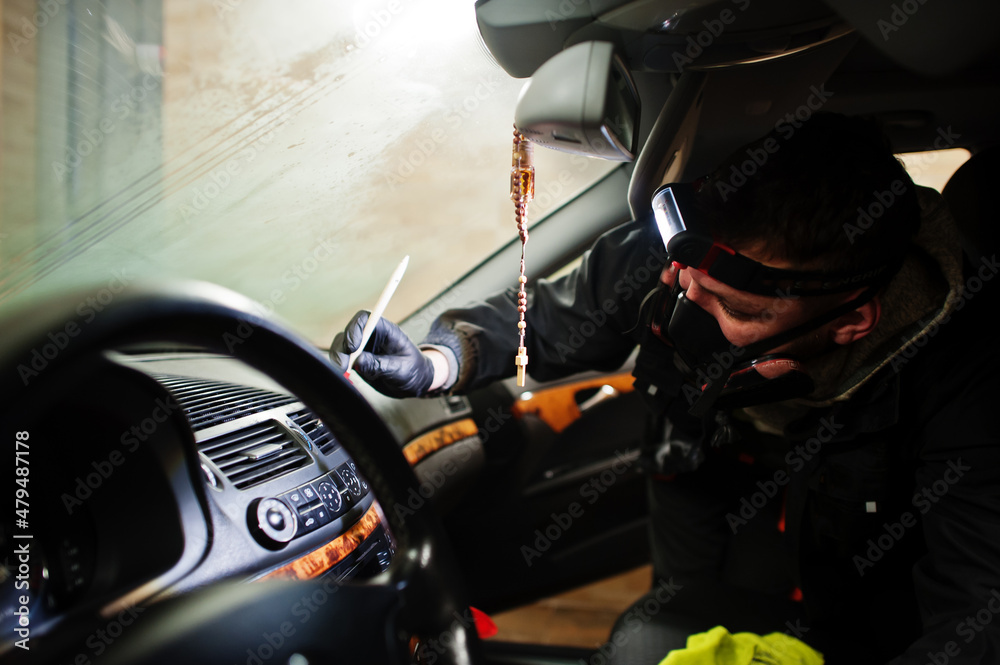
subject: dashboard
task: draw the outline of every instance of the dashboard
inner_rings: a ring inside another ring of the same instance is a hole
[[[295,396],[257,370],[232,357],[192,351],[106,351],[16,415],[19,429],[29,433],[31,518],[21,530],[5,515],[0,536],[5,552],[28,551],[26,568],[9,555],[0,578],[0,654],[15,644],[22,596],[30,597],[31,639],[44,639],[81,615],[123,616],[156,601],[225,580],[318,579],[368,579],[388,569],[398,544],[370,484],[327,426]],[[443,462],[454,469],[434,500],[442,500],[467,486],[481,460],[481,442],[466,398],[444,397],[384,405],[386,420],[418,477],[444,477],[437,468]],[[79,653],[99,655],[100,640],[86,640]],[[16,531],[31,534],[27,545],[14,541]]]

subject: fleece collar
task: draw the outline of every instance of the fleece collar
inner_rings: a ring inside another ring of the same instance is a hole
[[[816,384],[816,390],[806,398],[746,409],[743,415],[753,421],[758,430],[780,434],[786,425],[813,408],[830,406],[850,399],[882,369],[908,352],[915,345],[921,345],[955,309],[962,297],[962,254],[957,227],[941,195],[935,190],[918,186],[917,193],[921,209],[921,226],[901,268],[881,294],[881,318],[873,331],[862,339],[806,362]]]

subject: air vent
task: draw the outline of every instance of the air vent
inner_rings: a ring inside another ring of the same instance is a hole
[[[309,409],[292,413],[290,417],[294,423],[301,427],[307,436],[320,451],[323,455],[328,455],[334,451],[338,443],[330,431]]]
[[[206,379],[158,374],[152,375],[167,389],[184,410],[194,430],[199,430],[268,409],[289,404],[296,401],[294,397],[257,388]]]
[[[200,451],[208,457],[239,490],[253,487],[308,465],[311,461],[310,457],[293,438],[290,433],[272,419],[237,431],[204,441],[199,444]]]

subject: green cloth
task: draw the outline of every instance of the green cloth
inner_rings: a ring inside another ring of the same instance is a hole
[[[722,626],[717,626],[709,631],[689,636],[686,648],[671,651],[659,665],[823,665],[823,655],[795,638],[783,633],[773,633],[763,636],[747,632],[731,634]]]

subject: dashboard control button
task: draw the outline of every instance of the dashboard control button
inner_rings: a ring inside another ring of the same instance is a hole
[[[283,494],[281,498],[285,499],[293,508],[297,509],[301,506],[305,505],[309,502],[302,491],[302,487]]]
[[[344,506],[340,492],[333,482],[329,478],[325,478],[313,484],[320,498],[332,515],[336,515]]]
[[[350,507],[354,502],[353,498],[340,474],[336,471],[331,471],[327,477],[335,486],[337,488],[346,507]]]
[[[319,497],[314,488],[308,485],[306,485],[299,488],[298,489],[306,499],[306,503],[313,503],[319,501]]]
[[[290,541],[296,535],[296,518],[290,507],[280,500],[273,498],[264,498],[256,507],[256,527],[263,536],[274,543],[282,544]]]
[[[356,499],[360,498],[364,493],[360,480],[353,469],[347,463],[338,468],[338,471],[352,497]]]
[[[351,460],[348,464],[351,469],[355,473],[359,480],[363,494],[369,492],[369,486],[364,478],[357,470],[355,463]]]
[[[266,520],[270,526],[279,531],[285,529],[285,516],[282,512],[273,508],[267,509]]]
[[[315,516],[321,526],[330,523],[333,519],[332,514],[328,508],[323,504],[312,509],[310,513]]]
[[[307,506],[299,509],[298,515],[299,527],[298,534],[302,534],[310,532],[332,521],[332,517],[328,508],[323,503],[315,506]]]

